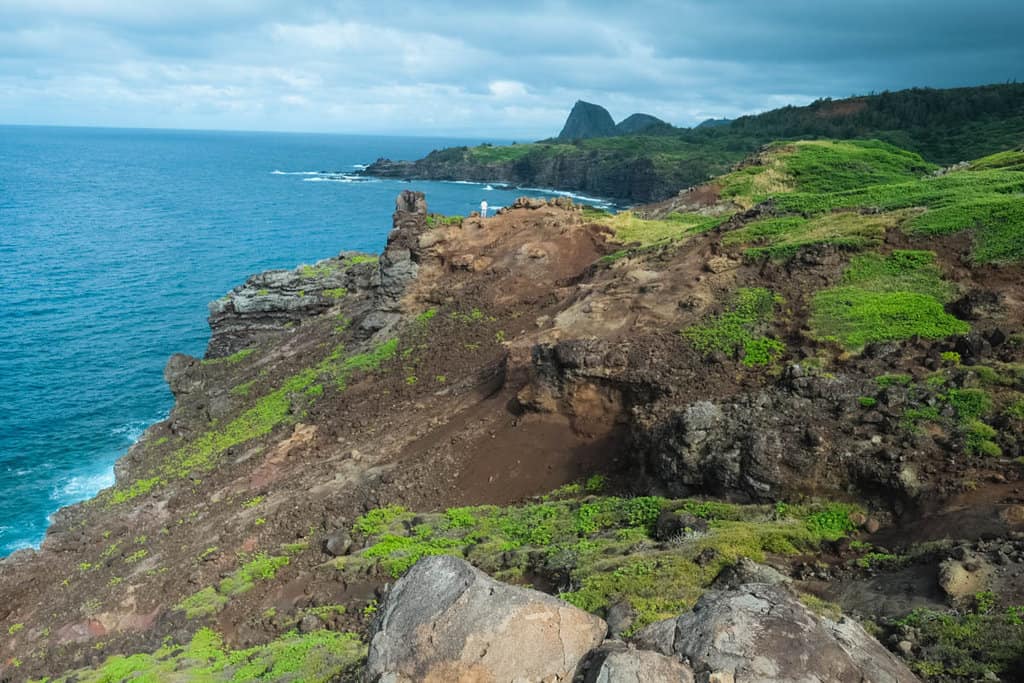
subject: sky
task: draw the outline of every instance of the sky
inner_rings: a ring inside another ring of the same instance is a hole
[[[0,123],[425,135],[486,136],[497,139],[535,139],[556,135],[577,98],[604,105],[617,121],[634,112],[650,113],[677,125],[689,126],[708,118],[731,117],[814,100],[917,86],[946,87],[1024,80],[1024,3],[1020,0],[699,0],[608,2],[485,2],[465,0],[346,2],[311,0],[0,0]]]

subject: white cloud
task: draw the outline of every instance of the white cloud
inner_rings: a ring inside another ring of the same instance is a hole
[[[292,0],[159,0],[128,3],[118,0],[0,0],[0,122],[487,135],[525,139],[556,133],[574,99],[603,103],[617,120],[640,110],[678,124],[690,124],[712,116],[731,116],[822,96],[921,85],[946,86],[1023,77],[1024,45],[1009,27],[1024,23],[1024,4],[1006,0],[980,0],[969,8],[948,0],[909,0],[895,5],[876,0],[841,5],[794,0],[769,5],[756,0],[708,3],[697,0],[638,0],[632,4],[534,1],[489,6],[457,0],[416,3]],[[873,13],[882,12],[891,19],[881,25]]]
[[[497,81],[492,81],[488,84],[488,88],[491,94],[498,98],[505,99],[524,98],[528,96],[528,92],[525,84],[517,81],[511,81],[499,80]]]

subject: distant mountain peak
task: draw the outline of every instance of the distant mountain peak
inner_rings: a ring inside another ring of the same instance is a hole
[[[620,135],[635,134],[655,126],[669,125],[666,122],[654,116],[643,113],[634,113],[616,125],[616,133]]]
[[[575,140],[587,138],[612,136],[616,134],[615,122],[607,110],[599,105],[579,100],[574,105],[558,138],[564,140]]]

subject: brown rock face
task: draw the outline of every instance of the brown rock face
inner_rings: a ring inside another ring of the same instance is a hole
[[[437,683],[456,681],[570,681],[583,658],[604,639],[608,627],[603,620],[547,595],[535,591],[499,583],[460,559],[444,556],[425,557],[396,584],[384,600],[372,629],[366,676],[367,681],[428,681]]]

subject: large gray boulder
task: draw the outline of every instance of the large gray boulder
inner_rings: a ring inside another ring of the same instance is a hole
[[[591,655],[583,683],[694,683],[693,671],[676,657],[670,657],[648,650],[635,649],[619,641],[608,641]]]
[[[365,679],[370,682],[457,681],[570,681],[588,653],[602,643],[608,628],[603,620],[544,593],[499,583],[461,559],[436,555],[419,561],[385,596],[372,627]]]
[[[918,681],[917,677],[897,658],[863,630],[856,622],[842,617],[837,623],[813,613],[781,585],[747,584],[735,589],[706,592],[691,611],[677,618],[653,624],[641,631],[637,639],[637,645],[688,660],[696,673],[698,681],[727,680],[736,683],[906,683]]]

